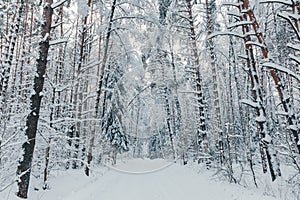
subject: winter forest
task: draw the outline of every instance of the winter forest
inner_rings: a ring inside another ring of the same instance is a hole
[[[75,170],[86,176],[92,176],[93,170],[105,165],[116,165],[123,160],[135,159],[168,160],[182,166],[202,166],[214,172],[214,176],[226,182],[254,188],[280,188],[281,194],[270,194],[279,199],[295,200],[300,198],[300,0],[0,0],[0,195],[13,186],[15,190],[14,198],[30,199],[28,192],[34,178],[40,182],[40,190],[51,190],[51,173]]]

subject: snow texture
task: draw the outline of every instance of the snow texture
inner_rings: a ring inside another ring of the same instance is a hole
[[[50,190],[41,190],[35,182],[31,187],[29,198],[31,200],[99,200],[155,200],[182,200],[186,199],[191,200],[201,199],[208,200],[277,200],[273,197],[269,196],[264,196],[262,191],[256,189],[248,190],[238,185],[230,184],[227,182],[217,182],[211,179],[211,175],[207,170],[197,174],[194,169],[176,164],[172,164],[162,160],[136,159],[117,165],[116,168],[143,171],[149,171],[150,168],[154,173],[143,173],[136,175],[114,170],[110,168],[103,173],[103,169],[94,171],[91,177],[85,177],[81,170],[75,171],[70,170],[66,172],[59,173],[55,179],[50,180]],[[0,193],[0,199],[15,200],[19,199],[14,194],[13,187],[11,191],[8,189],[6,193]]]
[[[78,14],[82,16],[86,16],[88,14],[89,10],[89,6],[87,5],[87,1],[85,0],[77,0],[78,2]]]
[[[268,134],[267,133],[263,139],[266,143],[271,143],[272,139],[272,137]]]

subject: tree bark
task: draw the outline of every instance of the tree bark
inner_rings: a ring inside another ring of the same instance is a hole
[[[277,71],[273,69],[269,69],[269,71],[272,77],[279,96],[279,98],[283,107],[283,108],[286,113],[290,113],[286,116],[287,122],[289,126],[295,126],[296,124],[296,120],[295,113],[292,113],[291,114],[292,109],[291,100],[290,96],[287,95],[287,93],[284,88],[283,82],[279,76]],[[244,2],[244,6],[247,11],[247,15],[249,16],[249,20],[252,21],[252,27],[255,33],[255,35],[259,43],[262,44],[261,51],[263,56],[266,60],[269,59],[268,49],[262,34],[259,30],[259,25],[255,17],[253,10],[249,8],[249,0],[245,0]],[[289,128],[289,132],[290,131],[297,149],[298,153],[300,153],[300,143],[299,139],[300,129]]]
[[[23,157],[19,164],[17,171],[18,179],[18,191],[17,196],[25,199],[27,198],[31,171],[33,155],[35,146],[36,134],[38,125],[38,121],[40,112],[40,108],[42,96],[42,92],[44,83],[44,77],[46,70],[47,60],[49,48],[49,43],[51,26],[53,10],[51,7],[53,0],[45,0],[45,4],[43,9],[43,13],[44,23],[42,24],[41,31],[42,40],[39,44],[39,56],[37,60],[37,74],[34,79],[34,94],[31,95],[30,99],[31,103],[30,107],[31,111],[26,120],[26,130],[25,134],[28,138],[26,142],[22,146],[24,152]]]
[[[266,109],[264,104],[262,88],[258,75],[257,67],[255,60],[254,51],[252,45],[248,43],[251,39],[250,35],[244,36],[244,42],[246,50],[247,58],[247,65],[249,72],[252,88],[252,96],[254,100],[258,105],[255,109],[257,117],[260,118],[262,117],[263,119],[256,120],[258,131],[258,135],[260,140],[259,145],[262,163],[263,171],[265,174],[267,171],[267,167],[269,167],[271,178],[273,182],[277,178],[274,169],[273,163],[272,161],[268,142],[265,142],[265,138],[268,134],[266,118]],[[244,1],[239,0],[240,4],[239,11],[241,14],[243,10],[248,9],[248,1]],[[244,35],[250,32],[250,27],[247,25],[243,25],[242,29]],[[242,14],[240,18],[241,21],[247,21],[247,14]]]
[[[114,12],[116,8],[116,6],[117,0],[113,0],[112,5],[111,12],[109,20],[109,24],[105,39],[104,55],[103,56],[102,64],[100,68],[99,75],[100,75],[98,84],[96,100],[95,105],[95,120],[98,119],[99,112],[100,98],[102,93],[102,89],[104,80],[104,74],[108,57],[108,52],[110,39],[111,35],[113,20],[114,16]],[[85,169],[85,173],[88,177],[89,175],[89,168],[92,161],[93,156],[92,153],[94,144],[95,136],[95,128],[93,128],[90,137],[87,155],[87,162],[88,164]],[[102,130],[102,125],[100,128],[100,133]],[[92,125],[94,126],[97,124],[95,123]],[[104,95],[104,99],[105,97],[107,95]],[[104,113],[102,113],[103,117]]]
[[[216,125],[218,136],[218,146],[220,163],[223,164],[224,160],[224,148],[222,120],[221,115],[220,98],[218,81],[217,70],[217,60],[214,42],[212,38],[211,38],[206,41],[207,43],[208,48],[210,56],[210,61],[212,74],[213,82],[213,105],[215,114],[214,115],[216,118]],[[212,34],[214,30],[214,23],[215,23],[213,10],[212,6],[215,4],[210,0],[206,0],[205,2],[206,10],[206,14],[207,34],[208,36]]]
[[[202,79],[200,69],[200,64],[198,48],[197,47],[196,34],[194,22],[194,18],[193,13],[191,0],[186,0],[188,10],[189,26],[190,31],[189,38],[191,42],[192,56],[194,60],[194,67],[193,65],[195,71],[194,76],[194,88],[196,93],[197,105],[198,107],[196,112],[198,113],[197,116],[198,120],[197,135],[197,152],[199,152],[202,142],[206,141],[207,139],[207,129],[206,125],[205,108],[205,103],[203,93],[202,84]],[[207,152],[203,152],[201,153],[207,154]],[[203,151],[205,151],[204,148]],[[199,159],[198,162],[200,161]]]

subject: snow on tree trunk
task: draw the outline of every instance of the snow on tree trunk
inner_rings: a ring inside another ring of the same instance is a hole
[[[42,38],[39,45],[40,50],[36,65],[37,74],[34,79],[34,92],[30,98],[31,104],[30,109],[31,109],[30,113],[27,117],[26,122],[26,130],[25,135],[27,136],[27,140],[22,146],[24,152],[22,158],[19,163],[17,174],[19,179],[18,182],[18,191],[17,195],[18,197],[26,199],[28,194],[28,190],[30,179],[31,170],[37,130],[37,127],[39,118],[41,101],[47,62],[49,46],[50,34],[52,18],[53,10],[51,7],[53,0],[46,0],[44,5],[43,12],[44,23],[42,25],[41,30],[41,34]]]
[[[269,71],[273,80],[275,87],[277,90],[279,98],[285,113],[287,113],[286,118],[288,126],[286,127],[288,131],[290,131],[292,139],[293,137],[294,144],[296,147],[296,152],[297,150],[299,155],[300,151],[300,144],[299,140],[300,128],[298,127],[297,126],[297,122],[296,115],[294,112],[294,108],[292,104],[291,97],[288,91],[284,88],[284,83],[277,70],[273,68],[269,68]],[[260,30],[259,25],[256,19],[255,15],[253,11],[249,6],[249,0],[245,0],[247,1],[244,1],[244,5],[243,9],[248,11],[246,13],[252,23],[251,24],[253,30],[255,34],[258,44],[259,45],[257,45],[257,42],[249,45],[255,45],[260,48],[264,59],[268,62],[270,58],[269,55],[269,51],[263,35]],[[273,160],[270,155],[267,154],[267,158],[269,163]],[[278,171],[278,175],[282,174],[281,173],[279,169],[277,169]],[[276,153],[274,153],[275,159],[276,157]],[[270,172],[272,173],[273,168],[272,171],[270,167]],[[272,180],[274,180],[273,177],[272,175]]]
[[[205,110],[205,103],[203,91],[202,86],[203,83],[200,70],[200,65],[199,56],[196,37],[196,33],[195,29],[193,11],[192,4],[190,0],[186,0],[187,5],[187,9],[189,21],[189,27],[190,31],[189,35],[191,42],[191,48],[193,60],[193,64],[194,76],[193,84],[195,92],[197,104],[196,112],[197,114],[197,142],[197,150],[199,155],[200,152],[205,157],[207,156],[208,152],[206,152],[207,148],[201,148],[206,145],[207,139],[206,115]],[[202,161],[198,154],[198,161]]]
[[[24,0],[20,0],[18,5],[18,8],[15,14],[16,14],[16,21],[12,21],[9,37],[8,35],[8,43],[6,47],[5,58],[4,63],[2,63],[2,59],[0,60],[2,65],[3,69],[1,69],[0,78],[0,101],[1,99],[0,111],[3,112],[4,108],[5,105],[1,105],[5,103],[6,99],[8,86],[9,82],[11,67],[12,66],[14,57],[15,49],[17,41],[17,36],[20,30],[20,26],[22,17],[23,9],[24,11],[25,5]]]
[[[271,158],[271,154],[269,150],[269,143],[265,141],[265,137],[269,136],[267,124],[267,121],[265,103],[263,99],[263,93],[261,87],[262,87],[259,79],[258,74],[254,53],[253,46],[249,43],[251,40],[251,36],[246,34],[249,33],[250,29],[248,25],[243,25],[242,29],[245,36],[244,39],[244,43],[246,48],[247,60],[247,66],[249,71],[252,89],[252,94],[254,101],[256,104],[255,108],[257,117],[255,119],[257,123],[259,132],[258,134],[260,139],[259,144],[262,162],[263,172],[266,173],[267,171],[267,165],[269,166],[270,174],[273,181],[276,179],[276,175],[274,169],[273,163],[273,159]],[[239,11],[241,14],[240,21],[247,21],[248,18],[246,13],[242,14],[242,11],[248,8],[248,2],[246,1],[242,2],[239,0],[240,4]]]
[[[103,88],[104,82],[105,72],[108,58],[108,54],[109,46],[110,41],[113,22],[114,14],[116,7],[117,0],[112,1],[112,5],[109,19],[109,23],[108,28],[106,33],[104,51],[102,62],[99,73],[99,80],[97,89],[96,93],[95,112],[94,116],[95,120],[98,120],[99,118],[100,117],[101,121],[100,129],[101,129],[100,133],[102,133],[103,123],[102,119],[103,119],[105,113],[104,106],[103,107],[101,115],[102,116],[99,116],[99,112],[100,99],[103,92]],[[93,123],[92,131],[90,135],[90,138],[88,146],[87,159],[87,164],[88,164],[85,169],[85,173],[88,177],[89,175],[89,168],[93,158],[93,149],[95,138],[95,131],[96,122]],[[103,99],[103,104],[105,104],[105,99]],[[106,95],[102,95],[105,97],[106,99]]]
[[[208,39],[207,40],[207,46],[210,56],[210,61],[212,74],[213,84],[213,99],[214,115],[216,119],[216,130],[218,134],[218,150],[220,155],[219,158],[221,164],[223,164],[224,160],[224,146],[223,131],[221,114],[220,97],[221,99],[219,92],[217,65],[217,60],[215,46],[214,42],[212,38]],[[209,37],[214,31],[215,22],[215,18],[216,2],[213,0],[206,0],[205,3],[206,16],[207,36]]]
[[[164,32],[163,28],[164,28],[166,24],[167,14],[168,13],[171,2],[170,0],[159,0],[159,33],[157,37],[157,60],[158,60],[161,73],[161,82],[162,97],[164,100],[164,106],[166,114],[166,126],[169,136],[173,159],[176,160],[177,158],[177,154],[175,145],[174,134],[175,128],[176,127],[172,126],[172,122],[171,101],[169,100],[170,90],[170,89],[167,84],[166,76],[167,76],[166,72],[166,68],[169,62],[168,58],[166,58],[166,54],[163,50],[164,46],[163,47],[164,41]]]
[[[0,133],[6,133],[8,123],[10,116],[9,112],[12,106],[8,104],[8,97],[9,99],[11,94],[12,96],[16,93],[9,90],[9,86],[11,77],[11,71],[14,63],[13,62],[14,60],[17,42],[18,37],[17,37],[20,31],[20,27],[23,13],[25,6],[25,0],[20,0],[15,11],[14,16],[10,25],[10,28],[8,28],[9,24],[7,24],[7,28],[6,32],[10,34],[7,35],[7,40],[5,40],[6,45],[1,45],[0,68]],[[1,153],[1,146],[3,134],[0,138],[0,155]],[[2,46],[6,46],[5,47],[2,53]],[[1,40],[2,43],[2,37]],[[1,162],[1,157],[0,160]]]

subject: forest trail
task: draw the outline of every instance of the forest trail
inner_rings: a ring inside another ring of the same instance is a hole
[[[52,200],[275,200],[275,198],[268,196],[264,196],[260,190],[249,190],[237,185],[226,182],[218,182],[212,178],[204,169],[204,173],[197,173],[197,171],[189,167],[174,164],[161,160],[154,161],[146,159],[138,159],[118,164],[115,168],[110,168],[102,175],[93,174],[93,177],[87,177],[71,172],[67,175],[60,176],[53,179],[51,189],[47,191],[32,191],[29,199]]]

